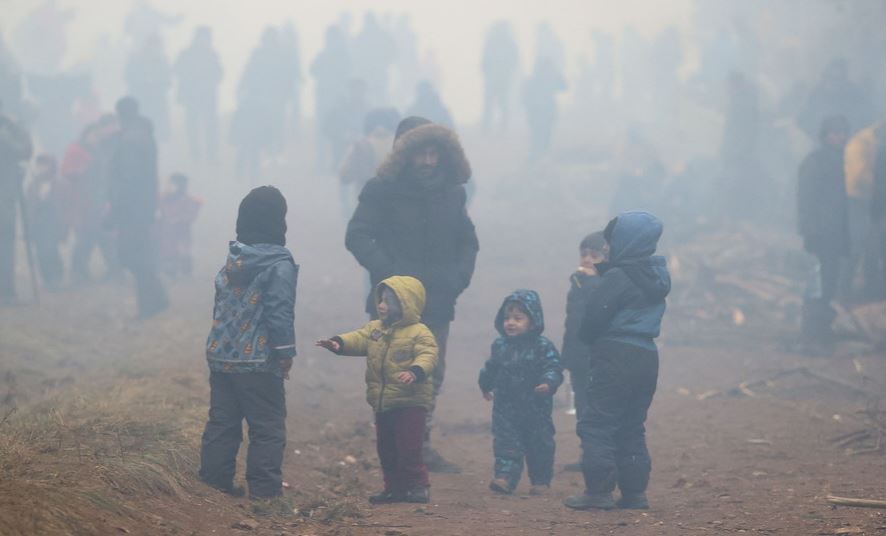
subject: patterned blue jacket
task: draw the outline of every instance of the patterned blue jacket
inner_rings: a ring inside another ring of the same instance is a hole
[[[491,355],[480,372],[479,381],[480,388],[484,392],[494,391],[496,404],[506,403],[520,406],[525,403],[537,403],[544,399],[549,401],[564,380],[557,349],[550,340],[541,335],[544,329],[544,318],[539,295],[533,290],[517,290],[505,299],[496,317],[495,326],[500,335],[492,344]],[[503,324],[506,306],[513,302],[519,302],[528,313],[531,321],[530,331],[522,335],[510,337],[505,334]],[[534,391],[534,387],[546,382],[550,388],[548,395],[537,395]]]
[[[235,241],[230,243],[230,252],[225,265],[215,278],[215,303],[213,313],[213,324],[207,340],[206,355],[211,371],[235,373],[269,372],[282,376],[278,360],[295,357],[294,310],[298,269],[290,253],[285,247],[269,244],[248,245]]]

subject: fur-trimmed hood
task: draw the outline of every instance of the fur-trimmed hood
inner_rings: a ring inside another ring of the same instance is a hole
[[[435,144],[439,147],[441,160],[440,164],[446,171],[447,178],[457,184],[464,184],[471,178],[471,168],[456,133],[446,127],[435,124],[426,124],[410,130],[397,139],[391,152],[378,168],[376,175],[380,180],[394,180],[400,177],[409,165],[410,155],[416,150],[429,144]]]

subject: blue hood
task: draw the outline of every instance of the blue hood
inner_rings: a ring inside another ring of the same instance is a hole
[[[287,260],[294,262],[289,251],[285,247],[273,244],[259,244],[249,245],[236,241],[230,241],[229,246],[229,252],[226,263],[225,271],[230,281],[234,286],[245,287],[256,277],[267,269],[280,261]]]
[[[495,318],[495,328],[503,337],[506,336],[503,326],[506,305],[511,302],[517,302],[521,304],[527,312],[532,324],[532,325],[527,335],[539,336],[544,330],[544,316],[539,294],[533,290],[519,289],[510,294],[503,302]]]
[[[608,224],[605,232],[606,238],[610,246],[609,261],[602,267],[602,271],[614,267],[622,269],[635,284],[643,290],[647,297],[654,301],[662,300],[669,294],[671,282],[664,257],[654,255],[663,230],[663,223],[655,216],[646,212],[624,212],[614,219]]]

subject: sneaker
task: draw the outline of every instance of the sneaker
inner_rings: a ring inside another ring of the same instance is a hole
[[[447,460],[434,449],[429,447],[425,451],[423,455],[428,471],[436,473],[453,474],[461,473],[461,469],[458,465]]]
[[[265,498],[251,498],[251,505],[254,515],[267,516],[292,517],[295,513],[295,506],[291,498],[280,495],[280,496]]]
[[[495,492],[503,494],[511,494],[513,490],[510,486],[509,482],[503,478],[496,478],[491,481],[489,485],[489,489]]]
[[[532,485],[529,491],[529,495],[534,496],[541,496],[547,494],[550,490],[550,485]]]
[[[563,470],[567,472],[582,472],[582,466],[581,462],[578,462],[574,463],[564,464]]]
[[[615,508],[616,504],[610,492],[598,493],[568,496],[563,502],[564,505],[570,508],[578,510],[600,509],[605,510],[610,510]]]
[[[619,509],[635,509],[644,510],[649,509],[649,504],[645,493],[641,492],[642,493],[630,494],[623,494],[616,504]]]
[[[384,490],[380,492],[373,495],[369,496],[368,500],[370,504],[388,504],[400,502],[402,498],[401,494],[388,490]]]
[[[402,497],[402,502],[410,503],[427,504],[430,502],[430,492],[428,487],[418,487],[410,490],[406,491]]]

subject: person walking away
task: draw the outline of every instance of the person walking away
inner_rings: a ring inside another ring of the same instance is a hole
[[[435,402],[445,380],[446,350],[450,324],[454,318],[457,298],[470,285],[479,246],[474,226],[466,210],[465,184],[471,176],[470,166],[456,134],[450,130],[420,117],[407,117],[398,126],[392,151],[378,169],[375,177],[367,182],[361,193],[357,207],[348,225],[345,240],[346,247],[369,273],[372,286],[393,275],[410,275],[420,280],[427,291],[427,302],[422,320],[434,334],[439,350],[438,362],[432,374]],[[425,461],[432,472],[457,472],[458,467],[444,459],[430,444],[435,403],[429,407],[425,441]],[[366,311],[372,316],[376,315],[374,295],[369,295]]]
[[[531,486],[529,495],[544,495],[549,489],[552,478],[556,444],[554,438],[555,430],[552,415],[554,395],[564,379],[558,353],[553,343],[542,335],[544,328],[543,311],[539,295],[533,290],[517,290],[505,298],[495,318],[495,326],[500,335],[493,343],[490,355],[479,375],[479,386],[486,401],[493,401],[492,420],[494,462],[494,477],[489,486],[492,491],[510,495],[516,488],[522,475],[525,459]]]
[[[426,412],[433,406],[434,388],[429,379],[437,362],[438,348],[433,333],[420,321],[426,298],[425,289],[419,280],[408,276],[393,276],[382,281],[374,290],[377,318],[358,330],[319,341],[315,344],[340,355],[366,356],[367,401],[374,410],[377,435],[377,449],[384,477],[384,489],[368,498],[371,504],[402,503],[429,503],[430,499],[428,472],[422,457]]]
[[[286,410],[284,381],[288,376],[296,355],[294,321],[298,267],[285,245],[287,203],[282,194],[273,186],[261,186],[250,191],[240,203],[236,223],[236,240],[230,242],[226,261],[215,278],[215,301],[212,326],[206,344],[206,355],[210,372],[210,409],[201,444],[200,479],[211,487],[235,496],[244,495],[244,489],[234,485],[237,453],[242,441],[242,420],[248,423],[249,447],[246,458],[246,481],[255,512],[292,515],[292,504],[282,497],[282,464],[286,442]]]
[[[820,146],[804,158],[798,171],[798,215],[799,231],[804,243],[804,249],[817,259],[817,275],[804,296],[801,332],[801,345],[804,353],[827,354],[833,351],[834,339],[831,325],[837,314],[830,304],[836,295],[842,260],[848,256],[850,240],[848,216],[848,206],[845,182],[844,148],[850,131],[849,122],[842,116],[832,116],[823,120],[820,131]]]
[[[585,490],[583,494],[568,497],[564,502],[567,507],[580,510],[621,508],[630,509],[648,509],[646,492],[652,465],[646,443],[645,422],[656,388],[659,364],[658,353],[654,340],[658,336],[671,283],[665,258],[654,254],[663,230],[662,221],[646,212],[625,212],[609,222],[603,234],[609,246],[609,261],[596,266],[602,277],[599,286],[589,297],[579,336],[591,348],[590,375],[587,388],[587,408],[576,428],[582,447],[582,461]],[[622,495],[616,504],[611,494],[617,485]]]

